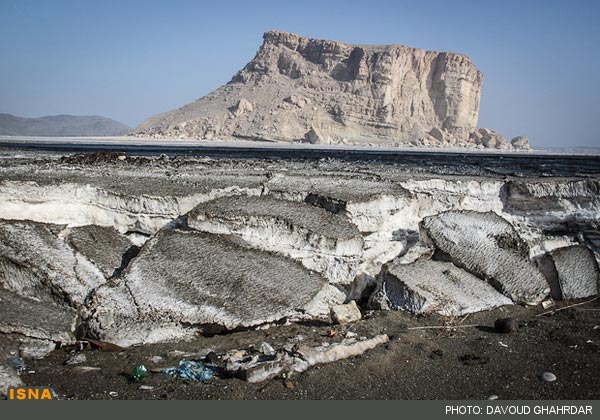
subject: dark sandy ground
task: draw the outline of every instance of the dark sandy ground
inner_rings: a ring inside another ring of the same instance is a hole
[[[23,373],[22,378],[29,386],[50,386],[64,399],[485,399],[494,394],[500,399],[600,399],[600,303],[596,301],[545,315],[538,314],[567,305],[563,303],[549,309],[510,306],[457,319],[448,319],[435,316],[419,317],[402,312],[372,312],[359,322],[345,326],[332,326],[340,334],[329,338],[330,325],[297,325],[273,326],[266,330],[244,331],[210,337],[200,337],[190,342],[147,345],[116,352],[84,351],[87,361],[80,365],[64,365],[65,361],[74,354],[64,349],[57,350],[45,359],[29,362],[27,368],[36,373]],[[173,366],[183,357],[173,352],[196,353],[209,348],[219,353],[232,349],[242,349],[266,340],[275,347],[284,345],[291,338],[299,334],[305,335],[307,344],[340,341],[342,333],[349,330],[367,337],[386,332],[391,341],[357,357],[315,367],[288,380],[278,378],[258,384],[249,384],[239,379],[222,377],[203,383],[166,378],[163,373],[151,373],[139,383],[129,377],[135,365],[143,364],[149,368]],[[496,319],[509,316],[518,320],[520,327],[516,333],[502,334],[492,328]],[[538,377],[541,372],[553,372],[557,377],[556,382],[544,382]],[[416,329],[412,328],[438,325],[461,326],[447,329]],[[157,365],[149,359],[153,356],[162,356],[165,360]],[[101,369],[85,372],[83,366],[93,366]],[[152,386],[151,390],[139,389],[141,385]]]

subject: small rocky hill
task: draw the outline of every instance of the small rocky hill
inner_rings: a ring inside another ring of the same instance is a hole
[[[399,45],[381,46],[354,45],[311,38],[280,31],[270,31],[263,34],[264,41],[254,58],[225,85],[194,102],[172,111],[152,117],[140,125],[132,134],[140,137],[163,138],[190,138],[222,140],[237,140],[241,139],[329,144],[447,146],[459,146],[489,148],[510,148],[503,136],[491,130],[477,128],[483,75],[466,55],[453,53],[428,51]],[[514,148],[529,148],[526,137],[515,142]]]

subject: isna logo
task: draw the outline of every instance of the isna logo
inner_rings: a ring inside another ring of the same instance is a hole
[[[55,394],[53,390],[49,387],[8,387],[8,400],[55,400]]]

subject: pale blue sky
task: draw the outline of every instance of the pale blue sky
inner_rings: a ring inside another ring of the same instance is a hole
[[[254,55],[266,30],[277,29],[352,43],[401,44],[428,49],[458,52],[469,55],[485,76],[479,125],[500,131],[508,138],[521,134],[528,135],[535,146],[600,146],[598,131],[600,92],[600,0],[445,1],[220,1],[60,1],[0,0],[0,112],[32,117],[52,114],[103,115],[135,126],[151,115],[178,107],[202,96],[226,82]]]

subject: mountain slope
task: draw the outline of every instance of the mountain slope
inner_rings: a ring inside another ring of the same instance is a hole
[[[126,134],[132,129],[126,125],[105,117],[95,116],[79,116],[67,115],[47,116],[39,118],[29,118],[19,117],[8,114],[0,114],[0,135],[25,136],[118,136]]]
[[[428,51],[399,45],[383,46],[352,45],[339,42],[315,39],[280,31],[269,31],[263,35],[264,41],[254,58],[225,85],[194,102],[172,111],[152,117],[140,125],[132,134],[140,137],[216,139],[225,140],[248,139],[292,142],[303,141],[313,143],[453,145],[507,148],[506,141],[497,133],[476,127],[478,115],[483,76],[467,56],[453,53]]]

